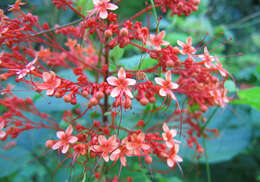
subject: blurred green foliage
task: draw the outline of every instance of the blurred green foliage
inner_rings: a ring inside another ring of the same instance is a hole
[[[168,30],[166,38],[172,45],[176,45],[177,40],[185,41],[188,36],[192,36],[195,46],[205,38],[204,42],[209,42],[210,49],[214,49],[213,54],[220,56],[225,68],[235,77],[236,85],[231,79],[225,85],[234,99],[233,104],[218,110],[210,123],[208,128],[218,128],[220,132],[220,137],[211,136],[206,142],[208,158],[213,182],[231,182],[260,181],[260,111],[260,86],[260,35],[258,31],[260,27],[260,0],[239,1],[233,0],[228,1],[222,0],[202,0],[200,9],[189,17],[163,16],[160,22],[160,29]],[[71,181],[79,181],[83,178],[81,168],[67,160],[60,164],[64,157],[56,156],[55,152],[49,151],[44,147],[45,139],[55,137],[55,133],[50,133],[46,130],[31,132],[26,132],[18,138],[16,147],[5,151],[0,149],[0,181],[6,182],[51,181],[64,181],[71,177]],[[132,175],[134,181],[183,182],[182,175],[178,169],[165,174],[156,173],[156,170],[168,170],[167,166],[157,161],[153,161],[151,169],[147,166],[141,167],[136,163],[137,159],[130,159],[128,164],[135,164],[134,170],[123,169],[121,175],[122,179]],[[79,18],[70,11],[59,12],[54,8],[49,0],[26,0],[27,4],[24,9],[38,15],[43,24],[46,20],[51,25],[67,23]],[[205,168],[205,155],[198,160],[195,154],[184,143],[181,147],[181,154],[185,159],[182,165],[185,181],[192,182],[203,182],[208,180]],[[111,60],[131,69],[137,69],[138,65],[142,68],[148,68],[154,64],[153,60],[135,50],[130,46],[122,50],[117,47],[113,49],[110,55]],[[30,96],[35,98],[37,107],[44,112],[51,113],[57,121],[61,121],[61,125],[67,124],[62,119],[62,111],[73,108],[70,104],[65,103],[59,99],[40,97],[29,92],[17,92],[16,94],[22,97]],[[124,0],[120,5],[119,11],[120,18],[124,20],[143,8],[145,0],[134,1],[130,0]],[[91,0],[81,0],[76,4],[85,13],[92,8]],[[150,26],[155,32],[156,24],[153,16],[147,14],[139,18],[146,25],[148,16],[150,20]],[[137,116],[130,113],[126,113],[128,128],[132,127],[131,120],[137,120]],[[15,1],[0,1],[0,7],[6,10],[7,5]],[[156,122],[156,118],[162,116],[156,114],[143,116],[150,117],[151,123]],[[58,73],[68,76],[74,76],[65,70]],[[110,170],[116,173],[120,170],[117,165]],[[98,114],[93,111],[90,117],[99,118]],[[229,56],[240,52],[244,54],[241,56]],[[213,109],[208,112],[208,116],[212,113]],[[0,108],[1,113],[6,108]],[[111,65],[110,70],[116,69]]]

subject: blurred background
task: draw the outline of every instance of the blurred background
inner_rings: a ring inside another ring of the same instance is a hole
[[[223,109],[218,109],[209,128],[218,128],[221,136],[209,138],[206,144],[212,182],[249,182],[260,181],[260,91],[259,87],[260,79],[260,0],[202,0],[199,10],[188,17],[172,17],[158,13],[162,18],[160,22],[160,29],[167,31],[166,40],[175,46],[177,40],[185,41],[190,35],[195,45],[205,38],[205,42],[210,42],[208,46],[212,49],[217,48],[212,53],[219,56],[225,68],[234,76],[236,83],[230,80],[225,85],[234,101]],[[50,133],[46,130],[41,131],[24,133],[19,137],[15,148],[7,149],[7,143],[0,142],[0,181],[4,182],[53,181],[64,181],[70,176],[80,174],[82,170],[76,168],[72,170],[70,164],[58,166],[61,157],[52,152],[44,153],[48,150],[44,146],[46,138],[54,137],[55,133]],[[31,12],[39,17],[41,23],[48,22],[52,27],[56,24],[65,24],[79,18],[70,11],[58,11],[52,4],[50,0],[23,0],[27,4],[22,8],[27,12]],[[185,182],[206,182],[208,177],[206,170],[206,161],[203,156],[199,158],[190,150],[182,149],[181,154],[185,160],[182,165]],[[122,175],[133,177],[133,181],[176,182],[184,181],[179,170],[170,171],[166,174],[154,172],[150,175],[149,168],[141,169],[137,164],[135,172],[123,172]],[[125,0],[120,3],[118,12],[122,21],[143,8],[145,0]],[[61,111],[67,108],[60,103],[58,108],[42,104],[39,110],[43,110],[61,118]],[[0,0],[0,8],[5,10],[7,14],[8,5],[13,4],[14,0]],[[83,13],[88,9],[88,0],[80,0],[77,5],[82,8]],[[136,59],[136,50],[126,50],[125,56],[131,59]],[[157,169],[167,170],[166,166],[154,162],[152,168]],[[149,26],[155,30],[156,26],[154,16],[149,14],[151,20]],[[139,18],[145,25],[147,15]],[[213,113],[213,109],[205,115],[209,117]],[[1,113],[4,108],[0,108]]]

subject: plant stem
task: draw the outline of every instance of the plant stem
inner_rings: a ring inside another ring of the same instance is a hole
[[[207,150],[206,145],[205,137],[203,137],[203,143],[204,153],[206,161],[206,165],[207,179],[208,182],[211,182],[211,177],[210,166],[208,160]]]
[[[70,26],[78,23],[82,21],[82,19],[77,19],[79,20],[76,20],[67,24],[59,26],[60,27],[56,27],[43,31],[42,31],[36,34],[32,35],[32,37],[37,36],[38,36],[48,33],[52,32],[56,30]]]

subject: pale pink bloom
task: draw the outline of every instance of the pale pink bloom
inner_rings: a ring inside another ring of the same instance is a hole
[[[181,47],[182,47],[181,54],[185,54],[190,55],[196,53],[196,49],[193,47],[192,46],[192,38],[190,37],[188,37],[186,41],[186,44],[181,41],[177,40],[177,44]]]
[[[165,31],[160,32],[158,35],[155,35],[151,34],[149,38],[150,38],[150,41],[147,41],[147,45],[154,46],[156,50],[160,50],[161,49],[161,45],[166,46],[170,45],[169,44],[169,42],[163,40],[163,39],[165,36]]]
[[[227,96],[226,97],[227,90],[225,89],[223,90],[215,90],[214,93],[215,103],[219,105],[224,108],[226,104],[227,102],[228,104],[229,100]]]
[[[103,158],[107,163],[109,160],[109,154],[112,152],[116,152],[114,151],[120,152],[120,150],[116,150],[119,145],[119,143],[118,143],[115,135],[112,136],[108,139],[106,139],[106,137],[102,135],[99,135],[98,137],[98,141],[99,145],[95,145],[92,147],[92,151],[100,153],[103,153],[101,154]]]
[[[131,152],[126,148],[126,144],[128,140],[127,136],[126,139],[125,137],[122,141],[122,147],[121,145],[120,149],[115,150],[110,156],[110,159],[113,161],[117,161],[119,158],[122,165],[123,166],[127,166],[127,163],[126,156],[131,156]]]
[[[207,47],[205,47],[204,50],[204,54],[198,55],[198,58],[202,59],[204,62],[205,67],[210,68],[214,67],[214,64],[212,63],[215,59],[214,56],[211,56],[208,51]]]
[[[177,144],[175,144],[174,147],[171,148],[169,152],[169,154],[167,158],[167,164],[169,167],[173,167],[175,163],[181,162],[184,160],[179,156],[177,154],[179,151],[179,145]]]
[[[122,68],[121,67],[118,73],[118,78],[111,76],[107,78],[107,82],[111,85],[116,87],[111,91],[111,96],[114,97],[116,97],[124,93],[125,94],[131,98],[133,98],[133,96],[128,86],[135,85],[136,83],[137,82],[133,79],[126,78],[126,73],[124,69]]]
[[[36,85],[38,89],[43,90],[47,90],[46,95],[52,95],[57,87],[59,87],[61,83],[61,79],[57,78],[56,79],[56,74],[52,71],[48,72],[44,72],[42,75],[42,76],[44,83],[35,83],[35,85]]]
[[[216,66],[216,68],[223,77],[226,77],[228,73],[223,67],[218,57],[216,56],[215,55],[215,59],[217,63]]]
[[[2,129],[3,129],[5,124],[4,124],[3,120],[1,123],[0,121],[0,139],[4,138],[6,136],[6,132],[2,131]]]
[[[118,6],[112,3],[108,3],[111,1],[109,0],[93,0],[94,8],[93,12],[95,12],[100,15],[98,16],[103,19],[106,19],[108,15],[108,11],[106,10],[110,10],[112,11],[118,9]]]
[[[73,143],[77,142],[78,138],[76,136],[72,136],[73,129],[71,125],[69,125],[65,132],[63,131],[58,131],[56,134],[57,136],[60,140],[57,141],[52,147],[53,150],[61,149],[61,151],[64,155],[68,150],[69,148],[69,144],[73,144]]]
[[[126,147],[133,156],[141,156],[143,151],[149,150],[150,148],[150,147],[147,143],[146,145],[145,138],[145,134],[142,132],[138,133],[140,134],[133,133],[135,134],[130,135],[130,137],[129,137],[127,142],[126,143]]]
[[[173,129],[170,130],[165,122],[164,124],[163,122],[163,127],[164,133],[162,133],[162,136],[165,142],[166,142],[166,146],[169,148],[172,148],[175,143],[179,143],[181,142],[172,138],[175,137],[177,134],[177,130]]]
[[[171,71],[167,71],[165,75],[166,76],[166,80],[163,79],[159,77],[156,77],[155,80],[156,83],[162,86],[162,87],[159,91],[159,95],[161,96],[165,96],[170,95],[172,99],[176,100],[176,98],[172,91],[172,89],[176,89],[180,86],[176,83],[170,81],[172,81],[171,75]]]
[[[15,73],[19,76],[16,78],[20,79],[24,78],[27,74],[34,70],[35,70],[35,66],[34,65],[37,61],[38,60],[38,56],[36,56],[36,58],[32,61],[27,64],[24,69],[18,71]]]

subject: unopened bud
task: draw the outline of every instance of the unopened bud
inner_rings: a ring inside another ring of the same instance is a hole
[[[120,36],[123,37],[128,37],[128,29],[126,28],[122,28],[120,31]]]

